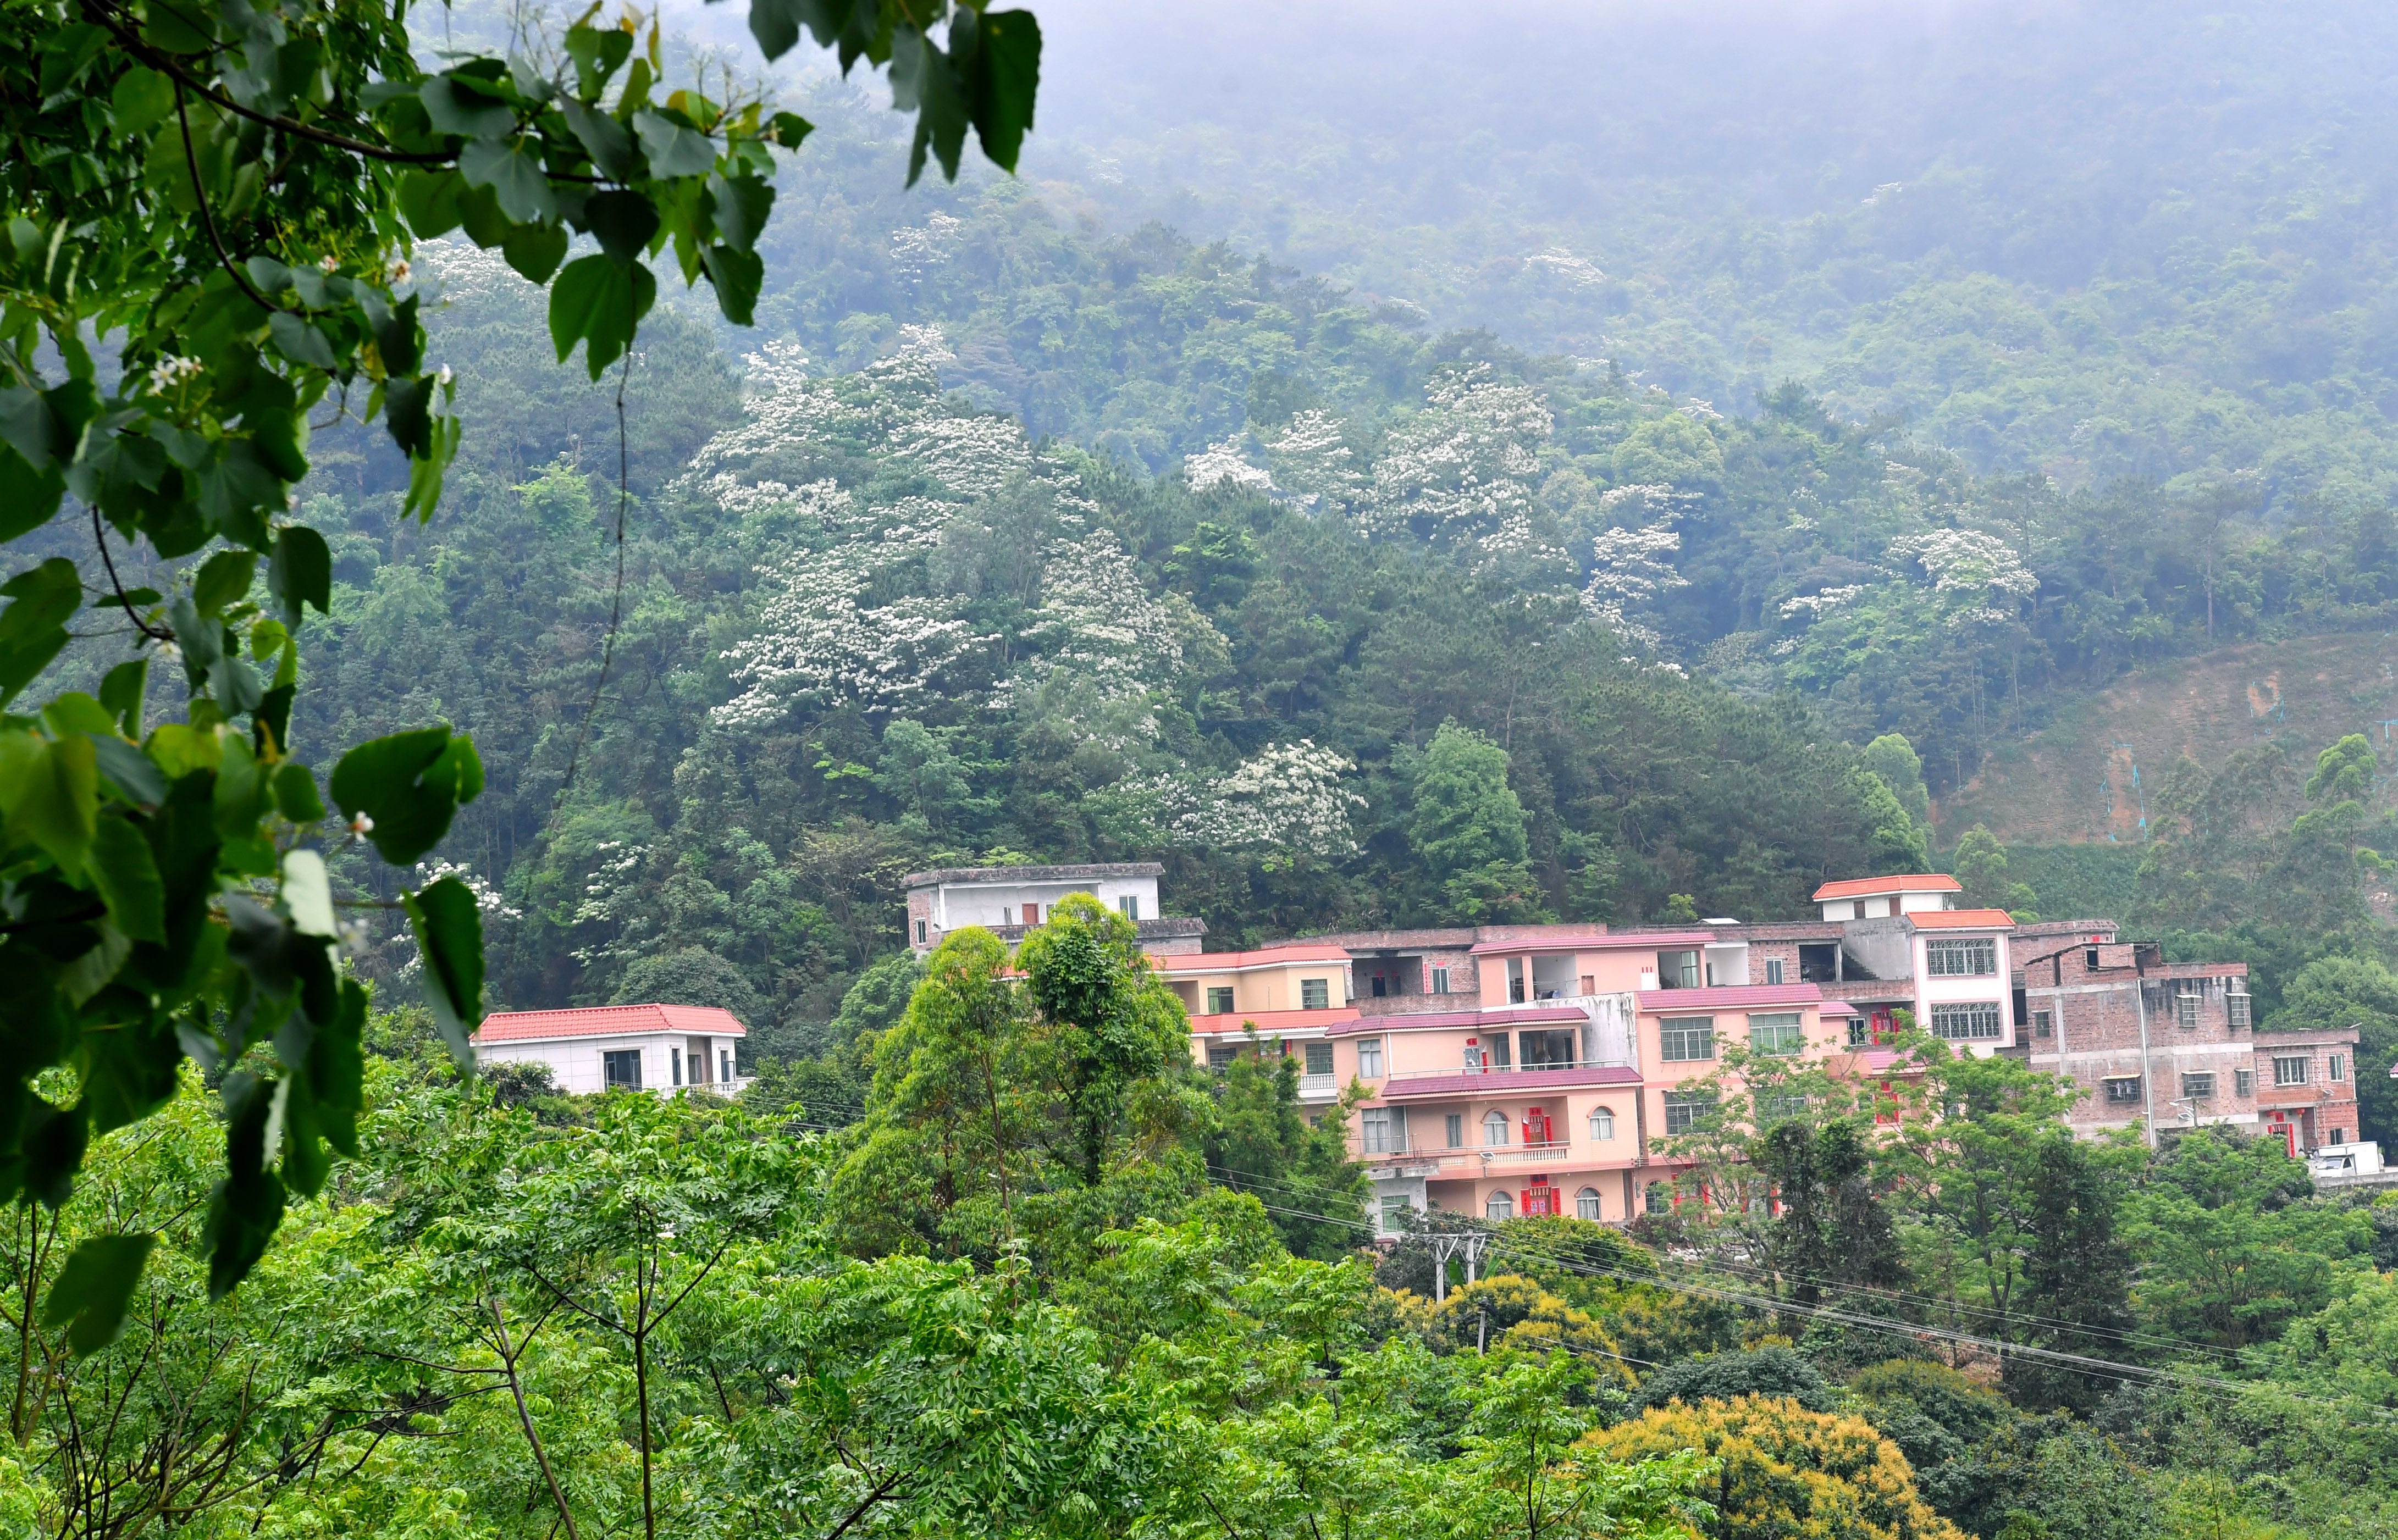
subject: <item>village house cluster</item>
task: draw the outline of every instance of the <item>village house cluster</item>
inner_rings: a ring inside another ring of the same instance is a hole
[[[2256,1035],[2244,963],[2167,963],[2157,943],[2124,939],[2112,920],[2016,924],[2004,910],[1961,907],[1958,882],[1936,873],[1834,881],[1816,891],[1814,917],[1752,923],[1724,917],[1677,927],[1525,925],[1327,933],[1247,951],[1206,952],[1204,921],[1162,914],[1159,863],[928,870],[907,877],[907,939],[921,955],[969,925],[1018,942],[1071,893],[1088,893],[1132,922],[1151,962],[1190,1011],[1193,1061],[1219,1068],[1245,1052],[1295,1058],[1301,1104],[1319,1113],[1358,1087],[1349,1136],[1373,1179],[1383,1230],[1431,1209],[1497,1218],[1556,1213],[1614,1223],[1670,1204],[1685,1166],[1659,1149],[1709,1110],[1702,1082],[1721,1067],[1727,1045],[1820,1061],[1835,1073],[1891,1083],[1910,1070],[1890,1039],[1901,1013],[1961,1053],[2009,1055],[2077,1082],[2081,1093],[2068,1117],[2078,1134],[2131,1129],[2151,1143],[2207,1124],[2279,1136],[2327,1183],[2378,1179],[2379,1150],[2357,1138],[2354,1030]],[[476,1037],[482,1060],[544,1062],[562,1091],[740,1089],[735,1051],[745,1027],[724,1010],[653,1005],[493,1014]]]

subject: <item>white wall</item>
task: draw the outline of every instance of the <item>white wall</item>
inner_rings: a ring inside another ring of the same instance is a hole
[[[672,1089],[674,1082],[667,1055],[669,1047],[681,1048],[687,1040],[684,1034],[649,1033],[616,1037],[506,1040],[477,1046],[478,1063],[543,1063],[548,1065],[559,1091],[581,1095],[605,1091],[603,1052],[638,1050],[642,1053],[642,1090]],[[731,1038],[711,1038],[710,1043],[731,1043]]]
[[[1140,920],[1159,917],[1157,879],[1153,877],[1107,877],[1095,879],[945,884],[934,889],[932,915],[933,928],[945,932],[970,926],[1021,925],[1024,904],[1039,904],[1044,918],[1056,903],[1073,892],[1092,893],[1108,909],[1118,910],[1122,897],[1137,898]]]

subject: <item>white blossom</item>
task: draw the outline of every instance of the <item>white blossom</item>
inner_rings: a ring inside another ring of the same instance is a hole
[[[1526,259],[1525,265],[1529,268],[1552,274],[1570,288],[1594,290],[1604,286],[1605,275],[1596,264],[1559,247],[1551,247]]]
[[[754,395],[772,395],[782,391],[796,389],[806,383],[809,360],[802,347],[794,340],[781,339],[767,341],[760,351],[743,355],[745,391]]]
[[[1263,441],[1268,464],[1274,478],[1305,506],[1346,507],[1354,498],[1362,482],[1339,418],[1322,408],[1311,408],[1297,414],[1279,435]]]
[[[1966,529],[1935,529],[1915,535],[1899,537],[1888,549],[1893,560],[1915,560],[1934,582],[1935,592],[1976,596],[1999,593],[2022,598],[2038,589],[2038,579],[2006,542],[1984,531]]]
[[[149,370],[148,379],[154,392],[163,394],[189,380],[198,377],[205,368],[197,358],[169,355],[159,359]]]
[[[1340,781],[1354,765],[1337,751],[1304,741],[1272,746],[1223,776],[1193,779],[1160,776],[1136,791],[1148,800],[1157,830],[1175,844],[1225,849],[1261,849],[1322,857],[1339,857],[1357,850],[1353,815],[1367,804]]]
[[[1594,540],[1594,565],[1583,595],[1583,607],[1621,636],[1654,648],[1663,640],[1654,628],[1633,613],[1649,607],[1667,592],[1689,584],[1666,558],[1680,548],[1680,533],[1661,525],[1637,529],[1612,527]]]
[[[1866,591],[1866,585],[1847,585],[1822,590],[1812,596],[1797,596],[1785,600],[1779,608],[1779,613],[1785,618],[1803,614],[1816,619],[1848,603]]]
[[[1542,396],[1530,388],[1500,384],[1485,364],[1440,377],[1428,385],[1426,410],[1396,431],[1374,471],[1362,518],[1369,531],[1388,534],[1417,527],[1437,540],[1460,542],[1480,539],[1504,527],[1511,516],[1527,516],[1534,506],[1540,451],[1550,442],[1555,422]]]
[[[955,249],[965,221],[936,209],[922,226],[902,227],[892,234],[890,255],[896,272],[910,283],[920,283],[928,271],[947,261]]]
[[[1248,462],[1240,452],[1238,435],[1208,447],[1203,453],[1185,458],[1185,476],[1192,490],[1203,490],[1227,483],[1234,489],[1271,492],[1274,486],[1270,473]]]

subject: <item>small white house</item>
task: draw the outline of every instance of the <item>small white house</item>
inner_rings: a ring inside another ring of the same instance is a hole
[[[559,1091],[580,1094],[613,1090],[675,1091],[689,1085],[730,1096],[748,1084],[736,1071],[737,1046],[747,1029],[731,1012],[721,1008],[644,1004],[496,1013],[488,1016],[472,1039],[478,1065],[526,1063],[546,1064]]]

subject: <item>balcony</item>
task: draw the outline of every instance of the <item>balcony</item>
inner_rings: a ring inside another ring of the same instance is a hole
[[[1446,1148],[1420,1148],[1398,1151],[1368,1151],[1359,1158],[1367,1166],[1406,1164],[1435,1179],[1454,1179],[1480,1174],[1488,1171],[1529,1166],[1543,1168],[1582,1169],[1611,1162],[1589,1147],[1577,1157],[1571,1145],[1565,1141],[1543,1145]]]
[[[1302,1103],[1328,1102],[1337,1098],[1340,1092],[1339,1078],[1333,1073],[1303,1074],[1300,1077],[1299,1098]]]
[[[1562,1065],[1549,1064],[1529,1066],[1496,1066],[1469,1070],[1462,1067],[1396,1072],[1385,1078],[1380,1091],[1383,1099],[1514,1097],[1541,1091],[1606,1086],[1636,1086],[1640,1080],[1639,1071],[1629,1063],[1597,1063],[1583,1061]]]

